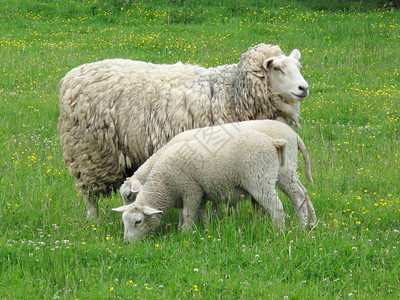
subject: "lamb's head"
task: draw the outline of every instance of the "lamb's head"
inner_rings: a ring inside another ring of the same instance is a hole
[[[122,197],[124,205],[127,205],[134,202],[139,191],[141,190],[142,186],[140,182],[132,177],[126,180],[123,184],[120,189],[120,193]]]
[[[124,224],[124,241],[132,243],[138,240],[145,235],[155,230],[159,226],[161,218],[160,219],[159,214],[163,212],[148,206],[134,203],[129,205],[125,205],[117,208],[113,208],[112,211],[122,212],[122,220]]]
[[[299,61],[301,55],[299,50],[294,49],[289,56],[282,55],[268,58],[263,63],[263,67],[267,72],[270,86],[272,91],[280,96],[283,100],[290,101],[297,101],[302,100],[308,96],[309,92],[309,86],[301,74],[301,65]]]

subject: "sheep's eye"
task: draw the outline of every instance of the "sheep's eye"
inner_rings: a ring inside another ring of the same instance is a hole
[[[141,224],[142,220],[139,220],[135,221],[135,226],[137,226]]]
[[[274,67],[273,70],[276,71],[282,72],[280,68],[276,67]]]

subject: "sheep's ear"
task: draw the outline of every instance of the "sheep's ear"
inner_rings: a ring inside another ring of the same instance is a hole
[[[122,212],[122,213],[126,211],[128,209],[129,205],[125,205],[117,208],[112,208],[112,210],[118,212]]]
[[[146,215],[150,215],[158,213],[162,213],[164,212],[150,207],[148,206],[143,206],[143,213]]]
[[[290,57],[294,59],[299,60],[301,58],[301,54],[299,50],[298,49],[294,49],[289,56]]]
[[[136,193],[137,193],[141,190],[142,186],[142,184],[137,179],[133,179],[135,180],[132,180],[131,185],[131,192]]]
[[[273,58],[269,58],[265,60],[264,59],[263,66],[265,70],[266,68],[266,70],[270,67],[274,60]]]

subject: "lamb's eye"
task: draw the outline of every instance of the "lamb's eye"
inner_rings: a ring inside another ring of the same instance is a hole
[[[275,71],[282,72],[280,68],[276,67],[274,67],[273,70]]]
[[[135,226],[137,226],[141,224],[142,220],[136,220],[135,222]]]

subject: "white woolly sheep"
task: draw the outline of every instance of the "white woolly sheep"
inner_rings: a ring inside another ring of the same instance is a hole
[[[123,213],[122,217],[124,225],[124,239],[129,242],[134,242],[143,235],[157,228],[163,215],[173,208],[182,208],[181,213],[182,221],[181,230],[185,231],[191,228],[197,220],[197,216],[200,205],[206,200],[218,201],[223,198],[230,199],[230,194],[239,190],[243,193],[249,192],[258,204],[271,215],[273,224],[283,228],[285,221],[285,216],[282,203],[279,199],[275,189],[280,165],[284,162],[284,149],[287,141],[280,139],[274,139],[257,131],[243,130],[233,135],[227,131],[221,130],[212,134],[213,142],[204,144],[204,140],[195,139],[185,142],[177,143],[168,148],[157,160],[135,200],[132,204],[113,209]]]
[[[205,146],[214,140],[213,133],[217,133],[221,130],[233,135],[245,130],[254,130],[276,139],[282,139],[286,140],[287,144],[285,148],[286,154],[286,164],[280,167],[278,179],[278,186],[292,201],[299,223],[302,225],[314,224],[317,220],[314,208],[307,191],[301,182],[297,171],[298,163],[298,148],[302,154],[305,164],[304,171],[307,179],[312,183],[311,169],[309,156],[306,148],[302,140],[294,130],[287,125],[281,122],[272,120],[255,120],[235,123],[230,123],[218,126],[195,129],[186,131],[177,135],[164,146],[150,157],[131,177],[126,179],[120,190],[123,201],[125,205],[134,202],[136,195],[140,191],[140,186],[146,182],[148,176],[159,157],[173,145],[177,143],[194,140],[200,140]]]
[[[240,63],[209,68],[178,63],[173,65],[148,63],[123,59],[110,59],[92,63],[84,64],[69,71],[61,81],[59,109],[60,113],[58,126],[63,150],[63,160],[74,177],[77,190],[86,197],[86,203],[88,218],[95,218],[98,213],[98,196],[102,194],[106,195],[120,186],[125,178],[129,176],[155,152],[177,134],[185,130],[207,126],[256,119],[279,119],[289,124],[299,126],[300,103],[308,94],[308,85],[300,73],[300,53],[296,48],[289,56],[285,56],[279,46],[260,44],[249,49],[241,55]]]

